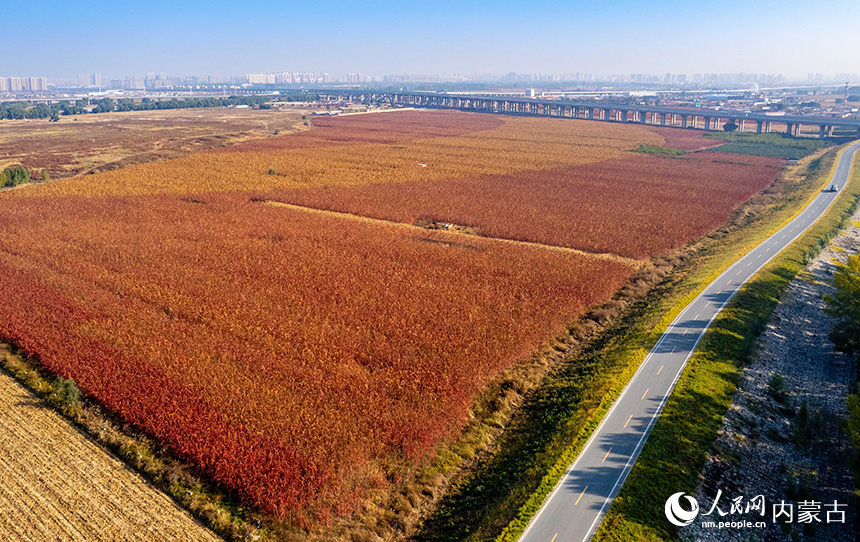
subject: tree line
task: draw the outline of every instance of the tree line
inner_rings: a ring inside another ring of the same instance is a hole
[[[272,108],[270,101],[312,101],[317,99],[317,95],[307,94],[297,94],[286,96],[248,96],[208,97],[162,100],[153,100],[145,97],[140,103],[128,98],[113,99],[107,98],[77,100],[74,104],[67,100],[63,100],[50,105],[42,103],[34,104],[24,101],[0,102],[0,119],[50,119],[56,121],[62,116],[119,111],[140,111],[216,107],[223,107],[241,105],[263,109]]]

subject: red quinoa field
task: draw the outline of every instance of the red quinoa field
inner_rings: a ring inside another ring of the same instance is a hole
[[[672,158],[629,152],[641,145],[668,145],[666,133],[691,150],[710,145],[687,132],[594,122],[440,112],[413,111],[315,120],[315,129],[202,154],[0,192],[0,335],[38,359],[48,370],[75,380],[84,393],[161,442],[248,503],[282,518],[302,523],[348,513],[373,488],[387,483],[375,465],[388,456],[423,462],[444,441],[457,438],[474,398],[489,382],[545,344],[588,307],[607,299],[649,258],[678,247],[720,226],[740,203],[772,182],[780,170],[777,160],[699,152]],[[478,235],[425,229],[412,225],[423,218],[472,228]]]

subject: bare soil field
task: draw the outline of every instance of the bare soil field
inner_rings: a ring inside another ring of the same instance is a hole
[[[272,135],[276,129],[285,134],[303,128],[302,110],[268,110],[217,108],[104,113],[64,117],[57,124],[41,119],[15,120],[0,120],[0,168],[19,164],[39,174],[45,168],[51,178],[62,178],[91,172],[117,169],[129,165],[179,157],[191,153],[259,139]]]
[[[5,373],[0,373],[0,459],[0,539],[7,541],[49,540],[54,541],[177,540],[198,541],[216,541],[220,539],[199,524],[168,497],[153,488],[141,477],[108,452],[94,443]]]

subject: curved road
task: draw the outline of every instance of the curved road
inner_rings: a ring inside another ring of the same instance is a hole
[[[591,537],[612,501],[616,497],[683,369],[707,329],[716,316],[746,281],[818,220],[835,200],[838,192],[823,191],[796,218],[728,268],[682,311],[666,330],[620,395],[573,464],[540,509],[520,538],[520,542],[583,542]],[[849,177],[852,159],[860,146],[860,142],[856,142],[842,153],[832,181],[841,192]]]

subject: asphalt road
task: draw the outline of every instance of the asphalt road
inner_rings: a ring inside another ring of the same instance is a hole
[[[728,268],[685,308],[666,330],[607,414],[578,457],[543,505],[521,537],[519,542],[584,542],[592,536],[612,501],[616,497],[681,373],[704,333],[716,316],[747,280],[819,219],[836,198],[838,192],[823,191],[819,194],[799,216]],[[842,153],[833,180],[840,193],[848,179],[853,157],[860,145],[858,141]]]

